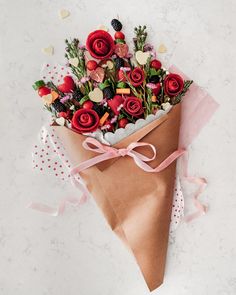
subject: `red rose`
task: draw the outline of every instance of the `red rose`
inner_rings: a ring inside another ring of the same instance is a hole
[[[164,82],[164,90],[165,94],[169,96],[169,97],[173,97],[178,95],[183,89],[184,85],[184,81],[183,80],[179,75],[175,74],[169,74],[165,77]]]
[[[141,68],[137,67],[133,69],[128,75],[129,81],[132,85],[136,87],[142,84],[144,80],[145,76],[144,72]]]
[[[90,132],[92,132],[96,130],[99,124],[99,117],[97,113],[94,110],[90,109],[78,109],[74,114],[72,120],[72,127],[73,127],[78,131],[81,133]]]
[[[143,113],[144,112],[141,99],[140,99],[136,97],[127,97],[124,102],[123,106],[126,112],[132,116],[135,117],[140,117]]]
[[[97,30],[91,33],[90,33],[87,39],[86,43],[86,47],[92,57],[99,59],[104,59],[108,58],[113,54],[114,50],[114,42],[110,34],[105,31],[101,30]]]

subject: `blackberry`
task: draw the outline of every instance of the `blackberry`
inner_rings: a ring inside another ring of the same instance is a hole
[[[53,109],[57,112],[59,113],[60,112],[66,112],[67,109],[63,103],[61,103],[59,99],[56,99],[52,104]]]
[[[116,69],[121,69],[119,68],[124,67],[124,60],[123,59],[118,57],[118,58],[115,59],[115,63]]]
[[[117,31],[121,31],[122,27],[122,25],[120,21],[116,19],[113,19],[111,22],[111,24],[114,30]]]
[[[104,87],[103,92],[104,96],[108,99],[110,99],[114,97],[114,92],[111,86],[109,86],[105,88]]]
[[[158,83],[160,79],[158,75],[154,75],[150,77],[149,80],[150,83]]]
[[[84,96],[78,87],[72,94],[74,99],[77,101],[80,101],[83,96]]]
[[[99,116],[100,117],[101,117],[105,114],[105,110],[103,106],[102,105],[94,104],[93,108],[94,112],[95,110],[96,112]]]

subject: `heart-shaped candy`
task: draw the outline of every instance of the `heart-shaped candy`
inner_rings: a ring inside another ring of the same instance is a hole
[[[172,105],[168,102],[164,103],[161,104],[161,105],[164,111],[168,110],[171,106]]]
[[[49,94],[42,96],[42,97],[44,104],[48,105],[48,107],[51,103],[52,105],[52,103],[54,99],[53,100],[53,96],[50,92]]]
[[[140,65],[144,65],[146,64],[149,57],[150,57],[150,53],[148,52],[137,51],[135,55],[137,61]]]
[[[49,55],[53,55],[54,53],[54,47],[50,45],[50,46],[47,47],[42,49],[42,52],[45,54]]]
[[[73,78],[70,76],[66,76],[63,78],[64,82],[64,83],[57,86],[58,90],[64,93],[69,93],[74,90],[75,86],[75,84]]]
[[[93,91],[89,92],[89,97],[91,101],[96,102],[101,102],[103,99],[103,94],[102,90],[98,89],[100,88],[95,88]]]
[[[95,70],[91,71],[89,75],[91,79],[99,83],[103,81],[105,74],[104,69],[100,67],[97,67]]]
[[[109,59],[106,63],[107,66],[109,70],[112,70],[114,67],[114,63],[110,60]]]
[[[102,30],[107,32],[110,30],[104,25],[99,25],[98,30]]]
[[[65,118],[61,117],[59,118],[58,118],[54,121],[60,126],[64,126],[65,124]]]
[[[77,57],[73,58],[71,58],[68,60],[70,64],[74,66],[75,67],[77,67],[79,63],[79,61]]]
[[[59,12],[59,15],[61,19],[64,19],[68,17],[69,15],[70,17],[70,12],[69,11],[65,9],[61,9]]]

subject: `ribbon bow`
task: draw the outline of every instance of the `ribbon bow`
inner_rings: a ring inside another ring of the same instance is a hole
[[[77,167],[73,168],[71,172],[72,176],[82,171],[99,163],[109,159],[128,156],[132,158],[138,167],[147,172],[155,172],[157,173],[163,170],[167,167],[180,156],[185,153],[185,149],[180,149],[175,151],[156,167],[153,168],[146,163],[155,159],[157,154],[155,146],[149,143],[139,142],[134,142],[130,144],[125,148],[118,149],[113,147],[102,144],[94,138],[87,137],[82,144],[85,149],[101,154],[94,157],[81,163]],[[140,147],[144,147],[144,146],[148,147],[153,153],[153,157],[148,157],[136,151],[135,152],[135,148]]]

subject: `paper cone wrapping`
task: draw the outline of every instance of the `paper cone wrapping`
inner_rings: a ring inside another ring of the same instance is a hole
[[[168,241],[169,229],[172,206],[173,190],[175,179],[176,162],[174,162],[160,173],[148,173],[139,168],[129,156],[105,161],[87,169],[80,173],[88,189],[101,209],[107,221],[112,229],[133,253],[150,290],[157,288],[163,281]],[[126,147],[132,142],[139,141],[149,143],[155,146],[157,152],[157,156],[150,164],[153,168],[157,166],[171,154],[178,149],[181,105],[180,104],[173,107],[171,111],[166,116],[154,121],[118,143],[113,147],[122,148]],[[82,143],[86,137],[62,126],[53,126],[56,132],[63,144],[74,166],[97,155],[96,153],[86,150],[82,147]],[[137,150],[146,155],[148,155],[146,148],[142,147]]]

